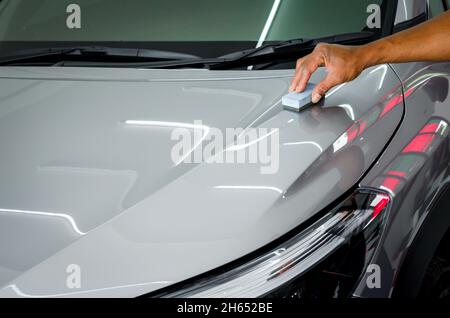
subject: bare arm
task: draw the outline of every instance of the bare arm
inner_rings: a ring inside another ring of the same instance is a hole
[[[397,63],[419,61],[450,61],[450,12],[447,12],[431,20],[412,28],[396,34],[362,46],[346,46],[320,43],[312,53],[298,60],[295,74],[289,90],[300,92],[304,90],[311,76],[319,67],[324,66],[328,71],[327,77],[315,87],[312,97],[314,103],[318,102],[330,88],[354,79],[365,69],[375,65],[387,63]]]

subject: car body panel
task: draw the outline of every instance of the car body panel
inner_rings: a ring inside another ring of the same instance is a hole
[[[387,297],[391,296],[396,285],[396,280],[403,266],[413,266],[402,263],[412,246],[417,234],[427,218],[432,216],[432,209],[438,197],[449,183],[450,143],[449,145],[450,99],[449,95],[450,63],[410,63],[406,64],[396,64],[392,66],[402,81],[405,94],[405,117],[397,133],[381,158],[360,184],[361,186],[379,188],[389,191],[393,196],[393,206],[387,222],[388,226],[373,262],[381,266],[382,278],[381,289],[368,289],[363,278],[354,295],[362,297]],[[419,291],[422,273],[416,273],[418,284],[414,285],[414,292],[410,296]],[[438,246],[428,246],[432,253]]]
[[[271,242],[302,223],[327,206],[356,184],[379,156],[401,122],[404,109],[400,82],[388,65],[367,69],[356,81],[338,87],[329,93],[324,103],[299,113],[283,110],[280,100],[287,90],[293,71],[132,70],[128,69],[16,67],[3,67],[0,71],[0,136],[2,151],[0,176],[3,180],[0,193],[1,272],[3,288],[0,295],[8,297],[81,296],[137,296],[200,274],[236,260]],[[171,130],[179,123],[195,124],[195,120],[202,120],[203,125],[216,128],[247,127],[274,128],[279,130],[279,170],[273,174],[261,174],[261,164],[175,164],[171,159]],[[70,289],[67,284],[69,265],[78,265],[82,272],[80,289]],[[326,73],[321,69],[311,79],[316,84]],[[144,126],[129,124],[131,120],[149,123]]]
[[[414,297],[418,295],[424,275],[429,263],[445,233],[445,229],[450,228],[448,220],[439,216],[443,211],[436,211],[442,208],[440,196],[449,196],[448,188],[449,150],[449,139],[447,126],[450,119],[450,100],[448,96],[449,86],[450,63],[417,62],[391,65],[402,82],[404,91],[405,117],[397,133],[377,163],[361,181],[360,186],[380,188],[391,192],[393,196],[393,205],[386,223],[386,229],[372,263],[380,266],[381,276],[381,288],[368,288],[366,282],[371,272],[365,274],[355,290],[354,297],[389,297],[393,296]],[[431,17],[428,1],[420,0],[398,1],[395,25],[411,21],[416,17],[424,13],[427,18]],[[419,245],[428,252],[417,255]],[[437,236],[427,242],[417,242],[431,236]],[[417,235],[422,231],[435,231],[431,234]],[[440,225],[425,228],[428,222]],[[414,259],[418,259],[420,264],[408,263]]]

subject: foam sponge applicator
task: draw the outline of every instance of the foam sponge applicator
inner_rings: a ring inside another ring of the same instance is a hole
[[[292,92],[282,97],[282,103],[285,109],[296,111],[298,112],[308,107],[312,102],[312,97],[311,97],[313,89],[314,89],[315,85],[311,84],[307,84],[305,90],[301,93]]]

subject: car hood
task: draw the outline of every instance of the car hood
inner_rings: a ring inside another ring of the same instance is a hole
[[[292,71],[133,70],[127,69],[77,68],[2,67],[0,74],[0,276],[1,296],[137,296],[200,274],[237,259],[269,243],[300,224],[341,196],[355,184],[381,153],[401,120],[403,107],[398,80],[387,65],[382,69],[370,69],[354,82],[331,90],[324,104],[299,113],[283,110],[279,100],[287,91]],[[274,173],[261,174],[263,163],[206,164],[175,163],[170,155],[176,142],[170,137],[175,127],[192,128],[196,126],[219,129],[255,127],[277,129],[279,139],[278,164]],[[80,270],[80,286],[72,286],[67,282],[74,268]],[[325,74],[321,69],[311,80],[316,83]]]

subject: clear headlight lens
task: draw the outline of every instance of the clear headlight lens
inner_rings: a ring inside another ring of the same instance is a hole
[[[332,211],[300,233],[276,248],[252,261],[220,275],[209,277],[178,287],[175,291],[170,289],[156,295],[156,297],[201,298],[229,297],[234,298],[271,297],[304,298],[335,297],[347,297],[353,291],[354,286],[371,257],[376,247],[382,231],[383,220],[390,203],[390,196],[382,192],[360,189]]]

